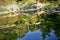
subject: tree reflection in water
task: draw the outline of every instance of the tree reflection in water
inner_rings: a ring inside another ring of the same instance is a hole
[[[46,37],[45,35],[50,36],[49,34],[50,33],[51,35],[55,35],[56,34],[55,38],[57,36],[57,37],[60,37],[60,32],[59,31],[60,30],[60,27],[59,26],[60,26],[60,14],[59,13],[52,13],[52,14],[48,15],[45,13],[38,15],[37,14],[32,14],[32,15],[31,14],[26,14],[25,16],[24,14],[20,14],[19,19],[16,22],[13,23],[17,25],[15,27],[7,28],[6,29],[0,29],[0,40],[16,40],[17,39],[17,37],[20,37],[20,38],[22,37],[24,38],[23,36],[26,34],[26,32],[28,32],[29,30],[32,31],[33,34],[35,33],[33,31],[36,31],[36,30],[40,29],[43,33],[42,33],[42,39],[45,40]],[[51,30],[55,30],[55,34],[52,34],[50,33],[51,32]],[[48,37],[48,39],[46,39],[46,40],[54,40],[54,39],[52,39],[52,37]],[[40,23],[36,25],[36,23]],[[26,24],[26,22],[29,24]],[[41,37],[39,36],[38,38]],[[31,37],[33,37],[33,35]],[[49,39],[49,38],[51,38],[51,39]],[[39,34],[40,32],[38,33]],[[35,35],[38,36],[38,35]],[[54,37],[54,36],[53,36]],[[36,38],[36,37],[35,37]]]

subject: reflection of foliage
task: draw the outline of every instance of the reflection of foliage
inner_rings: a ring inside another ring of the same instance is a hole
[[[19,17],[17,16],[13,17],[15,16],[9,17],[7,16],[8,14],[4,15],[1,15],[0,18],[0,25],[12,24],[16,22],[17,21]]]
[[[57,13],[53,13],[49,15],[45,15],[47,16],[43,18],[44,20],[42,23],[42,27],[41,28],[44,33],[45,34],[49,33],[51,29],[53,29],[57,32],[55,33],[60,36],[59,29],[60,31],[59,27],[60,23],[60,15],[57,15],[60,13],[55,14]]]
[[[9,4],[13,3],[11,2],[16,3],[16,0],[0,0],[0,4],[4,5]]]
[[[11,17],[2,17],[4,18],[0,17],[0,25],[12,24],[16,24],[16,26],[9,28],[4,29],[0,29],[0,40],[16,40],[18,36],[19,37],[23,37],[27,31],[31,30],[32,31],[36,30],[41,29],[43,33],[43,40],[45,37],[45,35],[49,35],[48,34],[52,29],[55,30],[57,36],[60,36],[60,13],[52,13],[49,15],[45,13],[41,14],[39,15],[41,16],[39,16],[35,14],[30,15],[32,14],[20,14],[19,16]],[[7,4],[12,3],[12,0],[4,0],[3,1],[1,0],[0,1],[2,4]],[[54,8],[56,6],[57,7],[55,3],[54,6],[52,3],[52,5],[50,4],[44,7],[47,8]],[[26,3],[28,1],[26,0],[18,0],[16,1],[19,2],[20,1],[20,3]],[[25,9],[23,10],[27,9],[31,9],[33,7],[30,7],[30,5],[27,7],[25,7],[21,10]],[[44,0],[42,1],[41,0],[36,0],[36,2],[41,1],[41,2],[44,2],[49,1],[50,0]],[[5,11],[7,9],[0,9],[0,11]],[[41,22],[42,23],[37,25],[34,23],[39,23],[37,22]],[[54,3],[54,0],[51,0],[50,1],[51,1]],[[58,9],[60,7],[59,5]],[[27,21],[28,24],[26,24]],[[13,0],[14,1],[15,1],[17,0]],[[57,2],[55,1],[56,4]],[[4,2],[5,3],[3,3],[3,2]],[[6,14],[6,16],[7,16],[7,15]]]
[[[21,37],[25,34],[27,30],[26,31],[26,26],[23,24],[22,24],[15,26],[15,27],[3,29],[0,30],[0,35],[1,33],[0,38],[0,40],[6,40],[4,39],[9,40],[16,40],[17,37]],[[1,37],[2,37],[2,38],[1,39]]]
[[[8,10],[4,8],[0,8],[0,11],[4,12],[2,11],[8,11]]]
[[[9,24],[13,24],[13,23],[17,25],[15,27],[8,28],[0,30],[1,31],[0,34],[2,35],[0,37],[2,37],[2,38],[0,38],[2,40],[6,39],[6,40],[10,40],[11,39],[11,40],[16,40],[16,37],[20,36],[19,37],[22,37],[26,32],[30,30],[32,31],[34,31],[34,30],[41,29],[43,31],[43,36],[45,38],[45,35],[47,35],[52,29],[56,31],[56,34],[57,36],[60,36],[60,32],[59,32],[60,28],[59,27],[60,26],[60,14],[59,13],[56,14],[56,13],[53,13],[49,15],[45,13],[42,14],[40,14],[40,16],[39,16],[35,14],[34,15],[33,14],[31,15],[31,14],[27,14],[25,15],[25,14],[20,14],[20,16],[16,16],[16,18],[12,17],[12,18],[10,18],[10,20],[9,20]],[[41,22],[42,23],[37,25],[34,23]],[[5,22],[6,24],[8,23],[6,23],[7,22],[7,19],[5,19],[4,21],[6,20],[6,22]],[[19,19],[19,18],[21,18]],[[27,23],[29,23],[27,24]],[[5,37],[5,36],[7,36]],[[11,37],[12,36],[12,38]],[[15,19],[15,20],[14,19]],[[14,21],[13,21],[14,20]],[[3,24],[3,23],[2,23]],[[8,37],[9,36],[9,37]]]
[[[33,15],[29,14],[19,14],[21,15],[17,17],[13,19],[13,17],[9,19],[13,21],[10,22],[9,20],[9,24],[13,23],[12,24],[14,23],[15,24],[17,25],[14,27],[4,29],[0,30],[1,32],[0,31],[1,36],[0,37],[3,37],[1,38],[0,39],[4,40],[4,39],[8,40],[12,39],[10,40],[17,40],[15,39],[19,36],[20,37],[24,36],[25,33],[29,30],[33,31],[39,29],[41,29],[43,31],[43,35],[44,39],[46,34],[47,36],[48,34],[52,29],[56,31],[56,35],[59,36],[60,36],[60,31],[59,33],[60,27],[59,29],[60,23],[60,14],[59,13],[55,14],[57,13],[53,13],[49,15],[45,13],[41,14],[39,15],[41,16],[39,16],[35,14],[34,15],[32,14]],[[34,24],[38,22],[41,22],[41,24],[35,25],[37,24]],[[15,21],[13,20],[15,19]],[[6,24],[7,24],[7,23],[6,22]],[[27,23],[28,23],[28,24],[27,25]],[[5,38],[5,36],[6,36],[6,37]],[[12,38],[11,39],[11,37],[12,37]]]
[[[8,24],[12,24],[16,22],[18,20],[18,16],[14,16],[16,17],[8,17],[7,20]]]
[[[54,8],[55,6],[50,4],[50,5],[45,6],[45,8]]]

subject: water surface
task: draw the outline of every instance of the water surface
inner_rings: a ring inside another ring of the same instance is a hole
[[[17,38],[17,40],[42,40],[42,31],[38,30],[33,32],[29,31],[28,34],[27,32],[23,38]],[[45,40],[57,40],[57,38],[54,32],[54,30],[50,32],[49,35],[51,36],[46,35],[46,36]]]

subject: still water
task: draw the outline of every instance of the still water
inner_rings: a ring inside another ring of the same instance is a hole
[[[38,30],[37,30],[33,32],[30,32],[32,31],[27,32],[23,38],[19,38],[18,36],[17,40],[42,40],[42,31]],[[54,30],[50,32],[49,35],[51,36],[46,35],[45,40],[57,40],[57,38],[55,34],[55,31]]]

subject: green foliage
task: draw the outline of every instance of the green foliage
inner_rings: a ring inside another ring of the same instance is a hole
[[[4,8],[0,8],[0,10],[1,12],[8,11],[8,10]]]
[[[11,27],[4,29],[0,29],[0,40],[16,40],[17,37],[23,37],[27,31],[28,33],[29,30],[34,31],[40,29],[42,30],[43,34],[43,40],[45,37],[45,35],[49,35],[48,34],[52,29],[55,30],[57,36],[60,36],[60,31],[59,33],[60,29],[60,26],[59,28],[60,24],[60,13],[52,13],[49,15],[46,13],[40,14],[40,16],[39,16],[36,14],[31,14],[33,15],[29,14],[23,14],[23,13],[17,16],[3,17],[1,17],[5,15],[1,15],[0,18],[0,25],[4,25],[11,24],[9,25],[13,24],[17,25],[16,26],[9,28]],[[56,6],[52,4],[53,5],[50,4],[44,7],[47,8],[54,8]],[[19,1],[24,3],[28,1],[26,0],[16,0],[18,2],[19,2]],[[9,2],[8,3],[9,0],[3,0],[4,1],[2,2],[7,2],[8,5]],[[5,11],[7,9],[0,9],[0,11]],[[37,23],[40,22],[42,23],[36,25],[36,23]],[[35,1],[40,1],[43,2],[41,0],[37,0]],[[43,0],[45,3],[47,0]],[[30,8],[30,6],[27,7],[25,8],[28,9],[28,7]],[[9,1],[11,2],[13,1],[11,0]],[[55,1],[53,0],[51,0],[51,1]],[[14,2],[15,0],[13,0]],[[49,2],[50,0],[48,0]],[[23,9],[25,9],[24,7]],[[6,14],[5,16],[7,16]],[[0,1],[3,1],[1,0]],[[13,15],[13,14],[12,13],[12,15]]]
[[[12,24],[13,24],[20,18],[18,16],[14,16],[10,17],[6,15],[1,15],[0,18],[0,25]]]
[[[53,29],[56,31],[56,34],[57,36],[60,36],[60,32],[59,31],[60,30],[60,27],[59,27],[60,26],[60,14],[59,13],[56,14],[56,13],[53,13],[49,15],[45,13],[41,14],[39,17],[38,15],[30,15],[30,14],[26,14],[25,16],[24,14],[20,14],[19,18],[16,16],[16,18],[13,17],[12,18],[9,18],[10,20],[9,20],[9,24],[12,24],[15,23],[16,25],[15,27],[12,27],[12,28],[7,28],[7,29],[0,30],[1,32],[0,33],[4,33],[2,34],[3,37],[1,38],[4,39],[5,38],[6,40],[15,40],[18,35],[19,37],[23,37],[24,35],[28,31],[31,30],[31,31],[34,31],[40,29],[43,31],[43,40],[45,38],[45,35],[48,35],[49,32]],[[41,24],[35,25],[34,23],[36,23],[36,22],[41,22]],[[29,24],[25,24],[27,21]],[[7,32],[8,34],[5,33]],[[11,38],[11,36],[13,37]],[[8,38],[6,38],[7,36]],[[6,37],[3,36],[6,36]],[[42,15],[44,15],[42,16]],[[17,19],[19,19],[17,20]],[[30,27],[28,28],[28,27]],[[18,23],[18,24],[17,23]],[[0,37],[1,37],[1,36]],[[8,36],[9,36],[9,37]]]
[[[17,16],[13,17],[8,17],[7,20],[8,24],[12,24],[16,22],[19,18],[20,17]]]

